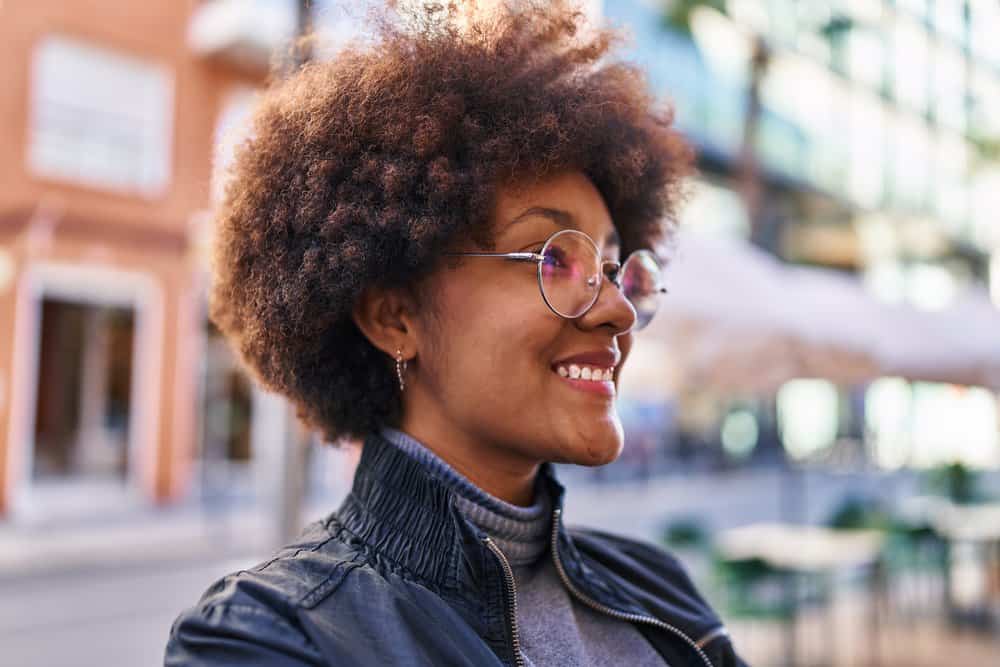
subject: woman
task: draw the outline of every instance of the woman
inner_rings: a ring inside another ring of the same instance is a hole
[[[166,653],[167,665],[740,665],[723,626],[673,558],[655,547],[596,531],[567,529],[561,519],[563,492],[550,462],[600,466],[616,459],[624,439],[614,401],[618,378],[636,330],[650,319],[662,289],[652,245],[665,239],[691,158],[665,110],[657,109],[634,68],[603,62],[612,34],[579,35],[580,15],[558,2],[474,17],[440,9],[380,22],[377,39],[310,66],[268,92],[255,117],[252,138],[240,150],[219,223],[211,314],[261,383],[293,400],[302,419],[332,441],[364,440],[352,492],[340,508],[266,563],[222,579],[174,623]]]

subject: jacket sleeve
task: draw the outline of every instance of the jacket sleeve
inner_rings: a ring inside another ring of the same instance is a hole
[[[193,608],[181,614],[172,626],[165,653],[164,667],[217,667],[238,665],[244,667],[319,667],[324,664],[318,650],[303,633],[282,617],[265,607],[246,604],[224,603]]]

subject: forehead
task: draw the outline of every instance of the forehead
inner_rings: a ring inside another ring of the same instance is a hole
[[[611,217],[603,197],[587,176],[580,172],[567,172],[556,176],[533,182],[507,186],[499,189],[494,209],[494,221],[497,238],[518,234],[525,229],[556,225],[577,229],[588,234],[596,241],[611,244],[617,243],[617,234]]]

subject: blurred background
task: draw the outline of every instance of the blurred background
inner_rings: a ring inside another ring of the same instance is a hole
[[[675,103],[678,125],[697,148],[700,171],[670,255],[664,310],[637,341],[620,400],[628,441],[620,461],[600,469],[561,467],[569,492],[567,519],[661,543],[679,555],[727,622],[744,657],[753,665],[1000,665],[1000,150],[1000,4],[992,0],[591,0],[583,9],[628,30],[627,56],[646,72],[657,94]],[[304,57],[318,58],[360,29],[358,2],[278,0],[0,0],[0,571],[0,662],[9,666],[159,665],[171,620],[219,575],[256,562],[308,521],[334,510],[349,489],[357,450],[329,448],[299,430],[283,401],[254,387],[206,317],[207,251],[223,171],[272,64],[286,71]],[[311,25],[321,38],[312,53],[289,51],[290,40]]]

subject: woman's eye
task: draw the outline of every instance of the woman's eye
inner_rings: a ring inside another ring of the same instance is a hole
[[[550,266],[560,267],[564,267],[566,258],[564,252],[558,248],[550,248],[545,257],[545,263]]]

